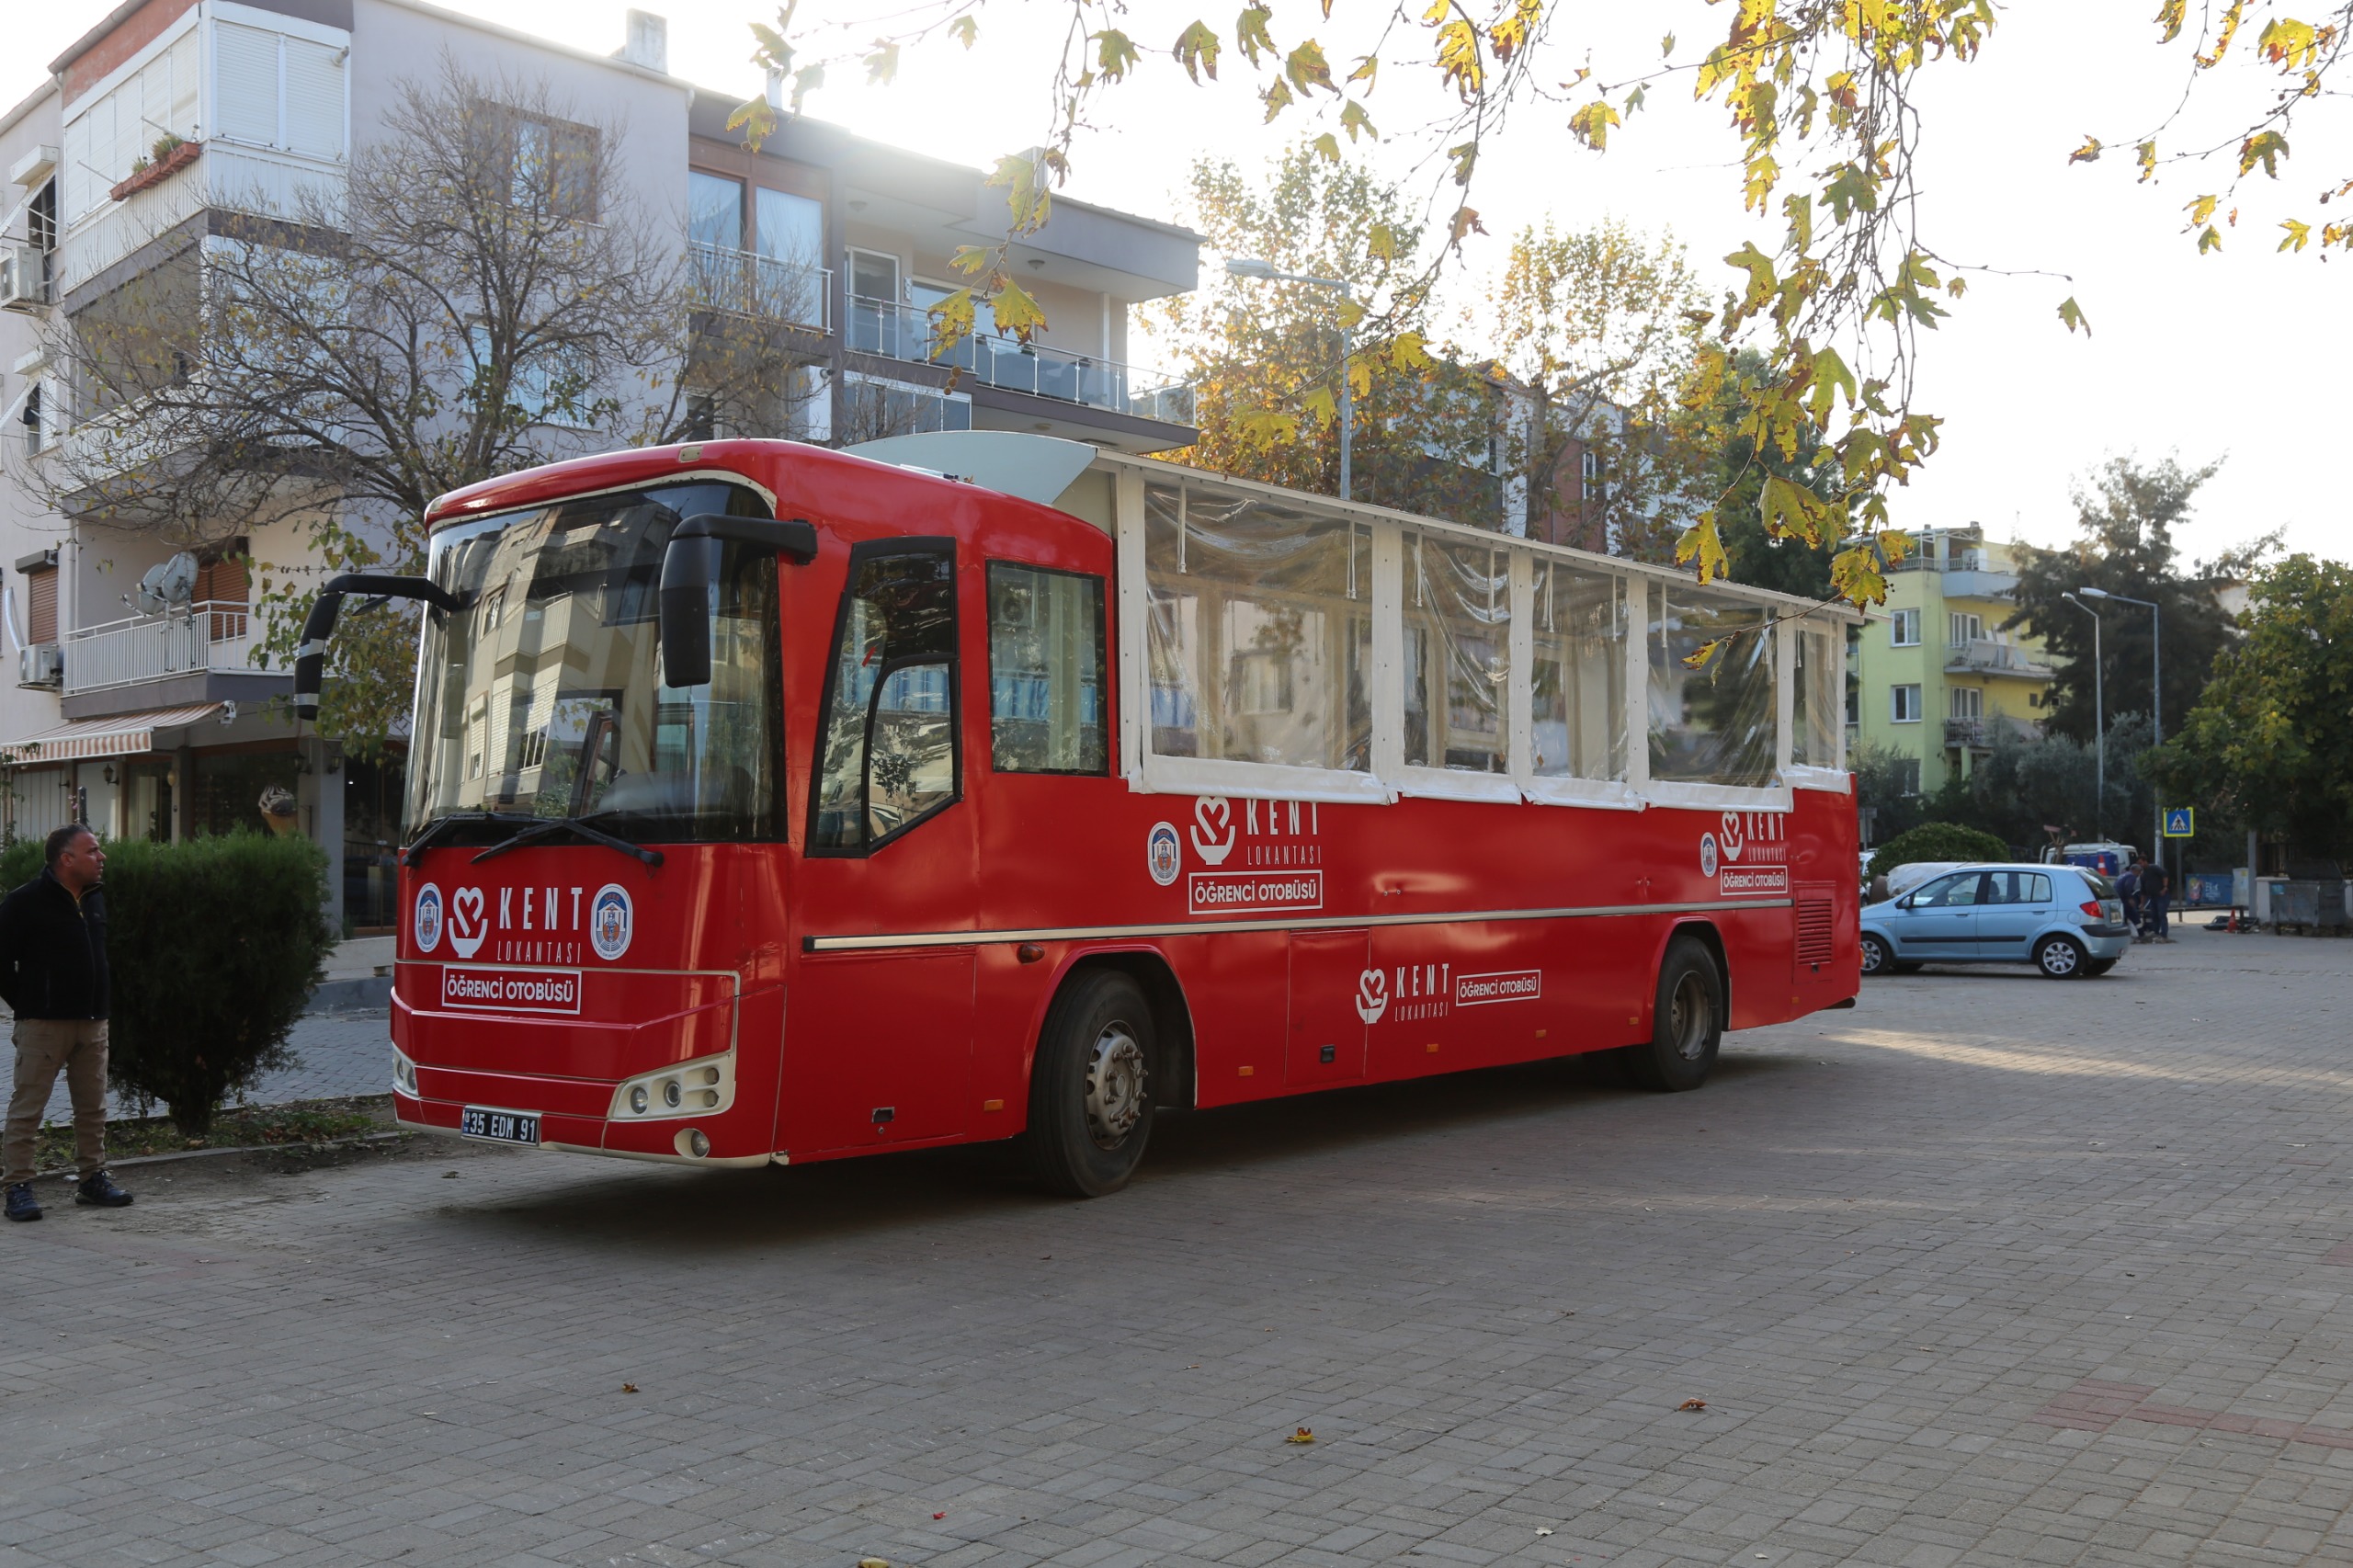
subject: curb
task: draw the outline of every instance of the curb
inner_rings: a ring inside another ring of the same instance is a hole
[[[393,986],[392,977],[387,975],[324,982],[313,991],[303,1004],[303,1014],[358,1012],[389,1007]]]
[[[313,1143],[295,1142],[187,1150],[108,1162],[108,1170],[123,1170],[218,1156],[302,1150],[326,1150],[360,1147],[399,1140],[410,1135],[406,1131],[395,1130],[359,1136],[324,1141]],[[78,1179],[78,1166],[67,1166],[36,1172],[35,1181],[63,1177]]]

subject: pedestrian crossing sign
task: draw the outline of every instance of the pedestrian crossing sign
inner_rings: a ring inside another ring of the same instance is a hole
[[[2164,814],[2163,835],[2169,838],[2186,838],[2194,836],[2194,808],[2188,807],[2165,808]]]

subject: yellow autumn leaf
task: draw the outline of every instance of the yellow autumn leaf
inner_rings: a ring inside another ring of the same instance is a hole
[[[1319,428],[1329,428],[1336,420],[1336,404],[1334,392],[1327,387],[1316,387],[1308,392],[1303,400],[1303,410]]]
[[[1217,64],[1222,43],[1217,34],[1198,18],[1181,33],[1172,51],[1193,83],[1199,85],[1203,75],[1213,81],[1217,78]]]
[[[1262,51],[1270,55],[1278,51],[1268,28],[1272,12],[1266,4],[1253,4],[1245,7],[1238,16],[1235,28],[1236,42],[1253,67],[1258,64]]]
[[[1016,283],[1007,279],[991,301],[994,321],[999,330],[1011,332],[1026,344],[1033,332],[1047,325],[1047,318],[1036,301]]]
[[[1584,106],[1574,112],[1569,120],[1569,130],[1583,144],[1597,151],[1606,150],[1608,129],[1621,124],[1618,111],[1605,101],[1596,101]]]
[[[2277,248],[2280,251],[2300,251],[2306,247],[2310,233],[2310,224],[2292,219],[2282,221],[2279,226],[2285,231],[2287,235]]]
[[[1318,87],[1336,92],[1325,58],[1318,43],[1313,39],[1304,41],[1289,53],[1284,65],[1285,75],[1301,95],[1310,95]]]
[[[1315,137],[1310,144],[1315,153],[1328,162],[1336,165],[1341,162],[1341,153],[1336,136],[1331,132],[1324,132]]]

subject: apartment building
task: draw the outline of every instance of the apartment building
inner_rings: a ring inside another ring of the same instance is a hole
[[[354,153],[381,137],[403,84],[431,79],[453,60],[479,82],[531,84],[628,131],[609,152],[631,200],[668,226],[693,284],[695,332],[780,334],[793,363],[774,428],[707,430],[839,443],[930,428],[1040,431],[1138,454],[1188,446],[1194,437],[1188,389],[1126,362],[1129,308],[1195,286],[1199,237],[1174,225],[1058,199],[1051,223],[1013,250],[1014,264],[1051,324],[1027,345],[997,333],[983,313],[973,337],[939,355],[926,308],[961,281],[948,264],[956,248],[1002,237],[1004,199],[972,168],[898,150],[806,119],[789,121],[755,153],[723,128],[735,101],[668,74],[663,19],[638,12],[610,57],[529,36],[414,0],[129,0],[51,64],[47,80],[0,120],[0,630],[14,678],[0,683],[0,829],[24,836],[81,820],[106,835],[171,839],[247,825],[311,835],[344,866],[334,903],[355,928],[389,924],[402,785],[399,753],[367,760],[290,722],[290,675],[258,656],[265,631],[246,563],[317,570],[309,518],[170,542],[91,510],[48,505],[42,468],[85,421],[67,367],[51,362],[59,333],[169,258],[234,225],[335,204]]]
[[[1915,533],[1915,551],[1893,569],[1887,604],[1852,635],[1849,744],[1890,750],[1915,769],[1915,789],[1933,793],[1950,777],[1966,777],[2004,731],[2022,736],[2038,733],[2053,674],[2038,640],[2001,626],[2012,612],[2018,580],[2011,546],[1987,540],[1980,524]]]

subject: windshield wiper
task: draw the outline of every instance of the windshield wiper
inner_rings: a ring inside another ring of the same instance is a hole
[[[551,819],[533,819],[533,824],[473,856],[471,863],[477,864],[506,852],[566,832],[634,858],[651,869],[662,865],[665,858],[660,850],[645,847],[596,827],[577,816]]]
[[[435,840],[453,827],[483,824],[533,824],[544,820],[526,813],[484,811],[472,812],[454,812],[434,820],[401,852],[401,864],[409,865]]]

